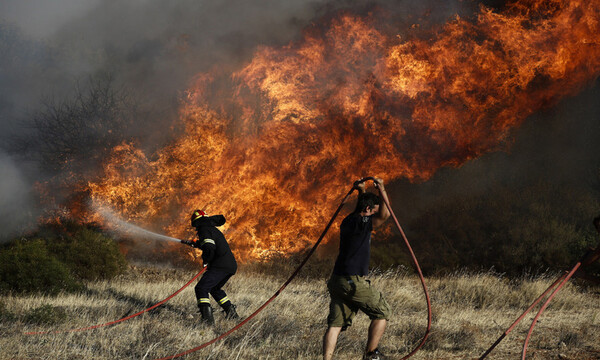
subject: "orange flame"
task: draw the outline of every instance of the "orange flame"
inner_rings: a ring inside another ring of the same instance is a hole
[[[600,74],[600,0],[543,1],[517,1],[500,14],[482,6],[474,21],[456,18],[435,33],[416,30],[405,40],[377,28],[377,18],[344,13],[322,25],[306,29],[303,39],[280,48],[265,47],[258,49],[252,61],[231,76],[217,72],[198,75],[182,104],[181,115],[186,134],[149,159],[131,143],[114,148],[114,156],[106,163],[104,178],[88,185],[93,197],[107,202],[134,221],[155,226],[175,237],[191,237],[187,215],[199,206],[210,213],[223,213],[227,218],[226,231],[236,253],[243,259],[260,258],[274,250],[288,252],[304,249],[316,239],[347,187],[360,176],[375,175],[388,180],[406,178],[415,181],[427,179],[441,166],[457,166],[485,152],[504,146],[510,130],[536,111],[580,90]]]

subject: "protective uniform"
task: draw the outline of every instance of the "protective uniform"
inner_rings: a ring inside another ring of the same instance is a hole
[[[237,270],[237,263],[233,254],[222,232],[216,226],[222,226],[225,222],[225,217],[222,215],[208,216],[203,210],[195,210],[192,215],[191,221],[191,225],[196,228],[198,236],[198,240],[189,244],[194,247],[201,249],[203,262],[207,267],[206,271],[195,287],[197,302],[203,321],[214,325],[214,318],[212,309],[209,298],[209,293],[216,300],[226,313],[226,318],[231,319],[235,319],[239,318],[237,313],[235,307],[222,289],[231,276],[235,274]]]

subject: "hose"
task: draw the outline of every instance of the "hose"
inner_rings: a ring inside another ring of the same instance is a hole
[[[567,274],[566,273],[560,277],[543,292],[519,317],[494,343],[491,347],[487,349],[485,353],[478,360],[483,360],[514,328],[526,315],[528,313],[549,293],[559,282],[565,278]]]
[[[418,273],[421,284],[423,289],[427,304],[427,325],[425,333],[421,341],[411,352],[401,359],[402,360],[408,359],[418,351],[424,344],[429,334],[431,328],[432,318],[432,313],[430,297],[428,291],[424,278],[423,274],[416,257],[404,232],[391,208],[391,207],[388,201],[384,199],[385,203],[393,218],[395,223],[401,234],[410,253]]]
[[[557,287],[551,294],[546,301],[542,306],[536,315],[532,322],[525,340],[522,352],[522,360],[525,360],[528,344],[534,328],[536,324],[538,319],[549,304],[552,299],[556,294],[566,283],[573,275],[581,265],[581,262],[578,262],[570,271],[568,274],[563,276],[564,277],[561,282]]]

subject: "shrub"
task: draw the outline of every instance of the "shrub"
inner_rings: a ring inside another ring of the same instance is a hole
[[[48,252],[44,241],[40,239],[27,240],[21,239],[5,247],[0,253],[0,289],[7,291],[11,290],[20,293],[42,292],[50,294],[55,294],[62,290],[73,291],[79,288],[78,284],[71,275],[67,267]]]
[[[411,268],[414,266],[413,261],[404,242],[399,237],[394,240],[380,240],[372,242],[371,251],[371,258],[370,267],[373,269],[377,268],[383,270],[394,269],[400,266]]]
[[[78,278],[84,280],[109,279],[124,272],[127,265],[125,258],[119,250],[117,243],[112,239],[97,231],[84,226],[80,226],[70,233],[63,233],[47,240],[49,251],[69,268],[72,274]]]
[[[72,222],[64,222],[52,224],[46,224],[30,239],[19,239],[6,246],[0,254],[0,289],[20,293],[42,292],[54,295],[60,290],[74,291],[82,288],[77,280],[85,280],[108,279],[124,272],[127,266],[126,260],[120,252],[116,243],[91,225],[82,225]]]

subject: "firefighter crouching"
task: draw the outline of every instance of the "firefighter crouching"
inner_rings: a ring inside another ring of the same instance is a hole
[[[237,263],[233,254],[222,232],[216,227],[223,225],[226,221],[223,215],[208,216],[203,210],[196,210],[192,213],[191,220],[191,226],[196,228],[198,236],[198,241],[181,241],[186,244],[202,250],[202,255],[203,263],[208,268],[195,287],[195,292],[200,313],[203,322],[212,325],[214,324],[213,310],[210,304],[209,293],[221,307],[224,311],[227,319],[239,319],[236,308],[222,288],[237,270]]]

